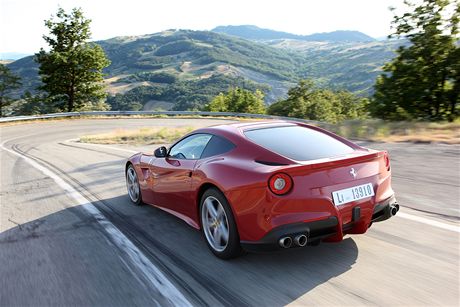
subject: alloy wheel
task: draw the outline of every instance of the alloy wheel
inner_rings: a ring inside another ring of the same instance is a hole
[[[202,211],[202,220],[204,233],[208,242],[214,250],[219,252],[223,251],[227,247],[229,239],[229,225],[226,213],[222,205],[218,199],[212,196],[208,196],[203,202]]]
[[[129,167],[126,174],[126,180],[129,197],[130,197],[131,201],[135,203],[138,202],[140,193],[140,189],[137,177],[137,175],[133,167]]]

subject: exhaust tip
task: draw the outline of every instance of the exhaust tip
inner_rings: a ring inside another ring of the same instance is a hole
[[[390,212],[391,216],[397,215],[395,214],[398,212],[399,206],[397,207],[393,205],[393,206],[390,207]]]
[[[295,244],[301,247],[304,247],[307,243],[307,236],[302,234],[301,235],[297,235],[294,240]]]
[[[279,245],[284,248],[288,248],[291,247],[292,243],[292,239],[289,237],[284,237],[279,240]]]

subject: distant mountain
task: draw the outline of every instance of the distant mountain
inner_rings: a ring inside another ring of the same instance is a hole
[[[2,52],[4,53],[0,53],[0,60],[17,60],[24,57],[29,56],[30,54],[14,52]]]
[[[26,91],[34,92],[36,88],[41,84],[38,74],[38,64],[34,60],[34,56],[28,56],[15,61],[8,64],[7,65],[10,70],[17,75],[21,76],[21,81],[22,87],[17,91],[18,95],[22,94]]]
[[[370,42],[375,41],[375,39],[359,31],[337,31],[325,33],[317,33],[309,35],[299,35],[262,28],[252,25],[247,25],[233,26],[218,26],[211,31],[253,40],[264,40],[287,39],[291,39],[307,41],[339,42]]]
[[[211,30],[212,32],[221,33],[246,39],[255,40],[262,40],[285,39],[302,39],[303,36],[289,33],[261,28],[253,25],[244,25],[234,26],[231,25],[227,26],[219,26]]]
[[[339,30],[341,31],[336,31],[324,33],[319,33],[303,36],[303,40],[308,41],[316,41],[337,42],[372,42],[377,40],[361,32],[357,31],[343,30]]]
[[[294,39],[268,39],[254,41],[208,31],[170,30],[158,33],[139,36],[119,37],[97,42],[105,51],[112,64],[105,69],[108,97],[113,109],[129,109],[139,105],[145,109],[169,108],[180,110],[200,108],[220,92],[225,92],[231,87],[237,86],[252,90],[261,89],[266,93],[266,102],[269,103],[285,97],[287,90],[302,78],[313,78],[323,85],[330,87],[347,89],[363,95],[369,94],[382,65],[394,56],[394,51],[400,43],[396,41],[370,42],[323,42]],[[26,90],[33,91],[40,83],[37,64],[30,55],[7,65],[12,71],[21,77],[23,86],[18,95]]]

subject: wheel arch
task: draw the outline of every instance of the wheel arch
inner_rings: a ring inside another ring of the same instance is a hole
[[[197,218],[198,225],[200,228],[201,229],[202,228],[201,215],[200,209],[201,203],[201,199],[203,195],[205,192],[206,191],[211,188],[214,188],[218,190],[223,193],[220,188],[216,185],[212,183],[208,182],[204,182],[199,188],[197,193],[196,202],[196,212],[198,219]]]
[[[125,170],[124,168],[125,173],[125,175],[127,171],[129,166],[132,165],[134,166],[132,162],[129,160],[125,163]]]
[[[139,164],[141,159],[142,153],[138,153],[128,158],[125,164],[125,168],[124,169],[126,175],[127,170],[130,165],[132,165],[138,176],[142,175],[144,174],[139,173]]]

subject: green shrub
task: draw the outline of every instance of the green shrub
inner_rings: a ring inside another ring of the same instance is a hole
[[[228,91],[225,95],[221,93],[212,100],[207,106],[207,110],[214,112],[232,112],[241,113],[264,114],[266,109],[263,99],[264,95],[260,90],[256,90],[254,93],[250,91],[243,89],[237,87]]]
[[[366,117],[366,107],[368,103],[367,99],[358,97],[354,94],[347,91],[334,91],[329,89],[317,88],[312,80],[301,80],[298,85],[292,88],[288,92],[288,98],[274,103],[268,109],[268,114],[280,116],[285,116],[326,122],[335,123],[348,119],[362,118]]]

